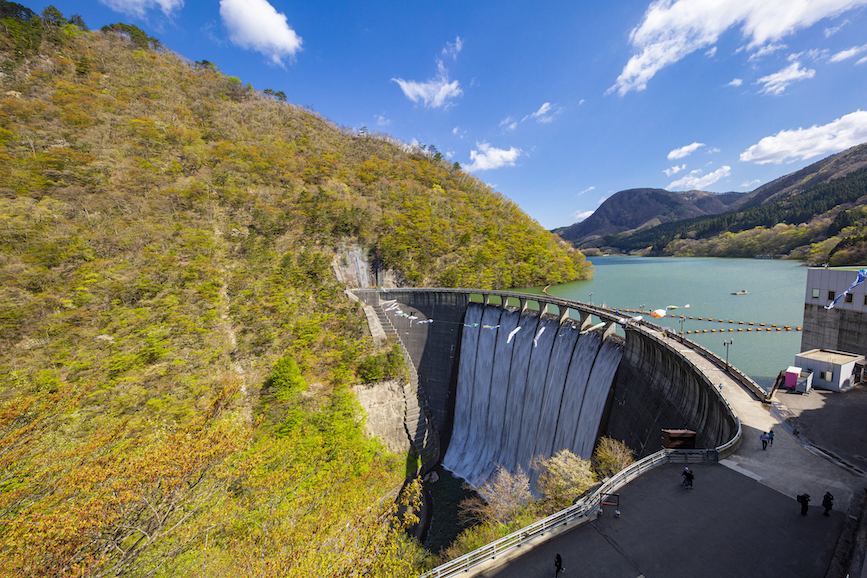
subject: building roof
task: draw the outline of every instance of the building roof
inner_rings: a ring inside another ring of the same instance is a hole
[[[811,350],[799,353],[797,357],[805,358],[818,361],[841,365],[861,360],[864,360],[864,356],[856,354],[849,353],[831,350],[818,349]]]

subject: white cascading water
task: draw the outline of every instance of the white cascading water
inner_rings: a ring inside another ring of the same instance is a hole
[[[622,355],[622,346],[593,332],[580,335],[577,327],[570,320],[562,324],[553,316],[539,317],[538,313],[530,311],[520,314],[514,310],[472,303],[467,310],[463,330],[456,388],[455,415],[451,441],[443,460],[443,466],[476,487],[484,484],[499,464],[513,472],[519,464],[526,472],[533,455],[549,457],[564,447],[586,459],[590,457],[609,390]]]

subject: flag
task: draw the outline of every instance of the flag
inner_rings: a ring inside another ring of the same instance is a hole
[[[824,308],[828,310],[833,308],[839,300],[851,291],[854,287],[867,280],[867,269],[861,269],[858,273],[855,281],[849,286],[847,290],[840,295],[829,305]]]

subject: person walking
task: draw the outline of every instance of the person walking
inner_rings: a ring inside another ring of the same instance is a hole
[[[558,552],[555,557],[555,578],[565,569],[562,566],[562,560],[561,556]]]
[[[768,435],[769,441],[769,445],[771,446],[773,445],[774,435],[775,435],[773,431],[774,430],[769,430]]]
[[[825,509],[823,516],[829,516],[829,513],[833,506],[833,496],[830,492],[826,492],[823,498],[822,505]]]
[[[765,450],[767,449],[769,439],[769,435],[765,432],[762,432],[760,436],[760,440],[762,444],[762,449]]]
[[[801,516],[808,516],[808,506],[810,499],[809,494],[806,493],[799,495],[795,499],[801,504]]]
[[[687,489],[693,489],[693,485],[694,475],[692,471],[687,466],[682,473],[683,479],[684,477],[683,484]]]

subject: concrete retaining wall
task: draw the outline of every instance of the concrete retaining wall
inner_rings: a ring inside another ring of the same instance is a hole
[[[805,307],[801,346],[801,351],[807,351],[813,349],[829,349],[863,355],[867,355],[867,318],[863,312],[837,307],[827,311],[823,306],[807,303]]]

